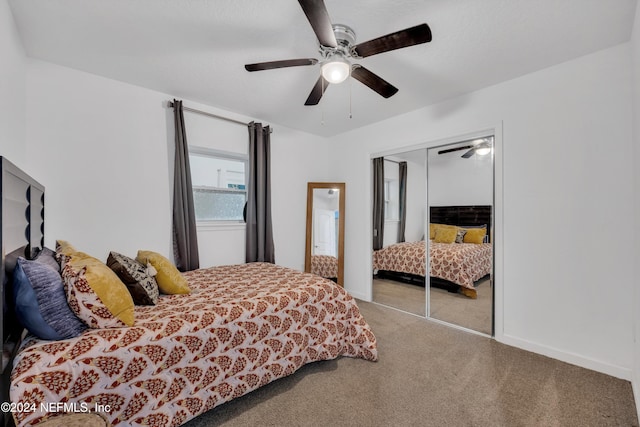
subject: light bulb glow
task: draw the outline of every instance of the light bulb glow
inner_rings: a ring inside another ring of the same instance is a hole
[[[333,56],[330,61],[322,65],[322,75],[329,83],[333,84],[337,84],[342,82],[349,77],[350,71],[350,64],[340,56]]]
[[[481,147],[476,149],[476,154],[481,156],[489,154],[491,151],[491,147],[489,146],[483,146]]]

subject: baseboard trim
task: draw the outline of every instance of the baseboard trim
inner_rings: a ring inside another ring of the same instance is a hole
[[[632,378],[631,382],[634,399],[636,406],[637,415],[639,420],[640,420],[640,390],[638,390],[637,380],[633,379]]]
[[[508,345],[539,354],[568,363],[574,365],[602,373],[625,380],[632,381],[632,371],[631,369],[609,364],[604,362],[589,358],[576,354],[564,351],[506,335],[500,337],[495,339],[504,344]],[[636,396],[635,391],[634,387],[634,396]]]
[[[372,298],[369,296],[359,292],[354,292],[345,288],[350,295],[355,298],[358,299],[368,302],[372,302]]]

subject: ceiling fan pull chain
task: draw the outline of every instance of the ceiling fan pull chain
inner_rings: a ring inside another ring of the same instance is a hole
[[[352,119],[352,82],[350,78],[349,81],[349,118]]]
[[[325,125],[324,116],[324,112],[323,103],[320,103],[321,107],[321,125],[323,126]],[[323,95],[325,90],[324,85],[324,78],[322,78],[322,74],[320,74],[321,80],[321,92]]]

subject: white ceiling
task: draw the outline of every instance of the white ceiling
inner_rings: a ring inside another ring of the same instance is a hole
[[[319,105],[311,107],[303,105],[319,75],[319,65],[248,73],[243,66],[248,63],[306,57],[319,58],[317,40],[298,2],[288,0],[9,0],[26,51],[29,56],[170,94],[176,97],[203,103],[271,123],[326,136],[334,135],[507,80],[630,40],[637,0],[324,0],[332,22],[346,24],[355,30],[358,43],[425,22],[431,27],[433,42],[364,58],[359,63],[399,88],[395,96],[386,100],[354,79],[329,87]]]

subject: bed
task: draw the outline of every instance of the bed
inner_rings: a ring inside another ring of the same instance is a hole
[[[328,255],[311,255],[311,273],[312,273],[324,278],[327,278],[333,281],[337,281],[338,273],[338,258],[334,256]]]
[[[430,240],[429,274],[431,286],[443,288],[453,292],[460,292],[471,298],[477,298],[475,283],[492,272],[492,245],[489,240],[490,232],[483,239],[474,243],[446,243]],[[404,242],[391,245],[373,252],[373,267],[378,277],[418,284],[424,286],[426,274],[426,244],[424,240],[415,242]],[[436,224],[466,230],[488,229],[491,222],[491,206],[432,206],[430,210],[430,234],[434,234],[432,227]]]
[[[18,426],[33,425],[71,413],[98,413],[112,425],[178,426],[208,410],[294,372],[304,364],[345,356],[377,361],[376,339],[351,296],[339,286],[318,276],[267,263],[250,263],[194,270],[180,275],[189,286],[189,294],[159,295],[155,305],[134,305],[132,313],[132,324],[107,327],[86,327],[77,336],[59,340],[41,339],[20,329],[3,335],[3,374],[11,372],[9,393],[14,420]],[[42,190],[35,205],[28,200],[14,210],[3,210],[3,247],[16,247],[25,259],[44,253],[44,187],[38,186]],[[17,324],[11,293],[10,264],[3,258],[3,327]],[[36,188],[36,182],[24,174],[20,174],[17,190],[8,191],[3,180],[3,203],[8,203],[8,193],[16,194],[15,199],[24,198],[24,188]],[[15,219],[22,230],[17,238],[5,240],[5,228]],[[62,277],[66,278],[73,261],[67,260],[62,269]],[[25,211],[34,212],[35,207],[38,214],[24,223]],[[6,402],[7,382],[3,380],[3,402]],[[4,160],[3,170],[13,167]],[[35,225],[39,231],[29,236]],[[23,244],[24,236],[27,229],[27,244]],[[64,261],[64,252],[56,254]],[[75,254],[70,259],[82,259]],[[70,298],[70,308],[76,307]]]

